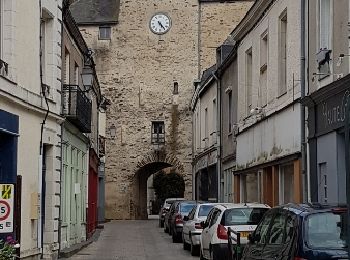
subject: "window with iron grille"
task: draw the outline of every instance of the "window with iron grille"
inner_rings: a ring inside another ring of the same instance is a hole
[[[165,142],[165,131],[164,122],[162,121],[155,121],[157,122],[152,122],[152,129],[151,140],[152,144],[164,144]]]

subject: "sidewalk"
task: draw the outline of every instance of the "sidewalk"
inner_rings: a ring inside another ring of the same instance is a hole
[[[87,240],[80,243],[74,245],[69,248],[66,248],[60,251],[59,258],[60,259],[66,259],[70,257],[83,249],[93,242],[96,242],[100,236],[101,232],[103,231],[104,227],[105,226],[101,225],[102,226],[101,228],[97,228],[93,235]]]

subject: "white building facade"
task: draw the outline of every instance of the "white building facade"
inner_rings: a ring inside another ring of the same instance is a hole
[[[42,253],[44,258],[58,258],[58,224],[60,200],[61,138],[61,124],[64,119],[60,116],[61,102],[61,84],[60,80],[61,74],[61,11],[62,5],[60,0],[44,1],[29,1],[1,0],[0,5],[1,29],[0,44],[1,48],[0,99],[0,108],[2,116],[0,120],[1,127],[1,150],[8,151],[14,151],[12,158],[2,157],[1,165],[6,169],[6,159],[12,162],[9,178],[0,180],[2,184],[10,182],[15,186],[14,232],[1,233],[2,237],[9,235],[13,236],[20,244],[20,258],[27,259],[38,259]],[[9,126],[9,122],[14,122],[15,127]],[[10,121],[5,118],[12,118]]]
[[[236,162],[236,169],[234,173],[234,201],[239,202],[263,202],[272,206],[284,203],[301,201],[301,180],[300,157],[301,146],[300,87],[300,1],[276,0],[261,0],[256,2],[245,17],[231,34],[238,44],[237,54],[238,74],[238,122],[235,127],[237,145]]]

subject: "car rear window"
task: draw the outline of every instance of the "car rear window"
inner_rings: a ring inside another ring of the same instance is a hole
[[[181,204],[180,209],[180,213],[184,214],[188,214],[196,205],[195,203],[191,204]]]
[[[311,248],[316,248],[341,249],[346,247],[347,232],[346,231],[346,223],[347,219],[346,215],[346,211],[331,212],[319,213],[310,215],[307,219],[306,223],[307,243]]]
[[[213,205],[201,205],[198,212],[198,216],[201,217],[206,217],[210,211],[213,207]]]
[[[226,226],[237,225],[257,225],[260,221],[262,218],[264,214],[268,209],[266,208],[234,208],[230,209],[227,209],[224,214],[222,224]]]

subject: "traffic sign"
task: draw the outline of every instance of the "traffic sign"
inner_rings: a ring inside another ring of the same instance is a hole
[[[14,202],[14,185],[12,184],[0,184],[0,233],[10,233],[14,231],[13,228],[14,224],[13,220]]]

